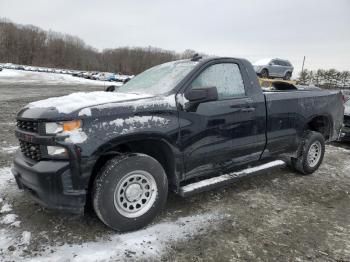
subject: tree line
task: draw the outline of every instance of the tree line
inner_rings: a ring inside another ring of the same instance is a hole
[[[329,89],[350,89],[350,71],[339,71],[335,69],[324,70],[322,69],[314,70],[310,70],[304,69],[299,75],[297,82],[303,85],[314,85],[322,88]]]
[[[13,23],[6,19],[0,19],[0,63],[12,63],[24,65],[49,67],[53,68],[72,69],[91,71],[104,71],[128,74],[137,74],[155,65],[166,62],[190,57],[196,52],[192,50],[187,50],[182,53],[151,47],[144,48],[140,47],[124,47],[100,51],[88,45],[81,39],[75,36],[56,32],[43,30],[38,27],[30,25],[21,25]]]
[[[24,65],[48,67],[53,68],[72,69],[88,71],[105,71],[132,75],[137,74],[155,65],[170,61],[192,57],[196,52],[190,49],[180,53],[153,47],[122,47],[100,51],[88,45],[81,39],[75,36],[56,32],[43,30],[38,27],[30,25],[22,25],[16,24],[6,19],[0,19],[0,63],[12,63]],[[333,69],[325,70],[321,69],[313,71],[305,69],[299,75],[297,82],[303,85],[315,85],[324,88],[339,88],[350,89],[350,72]]]

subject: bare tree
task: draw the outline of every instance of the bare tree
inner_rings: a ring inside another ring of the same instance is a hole
[[[15,24],[6,19],[0,19],[0,62],[4,63],[9,62],[19,64],[38,66],[42,66],[95,71],[107,71],[128,74],[138,74],[146,69],[158,64],[178,59],[190,58],[196,51],[188,49],[181,53],[176,52],[153,47],[123,47],[112,49],[106,49],[101,52],[85,44],[84,41],[77,37],[52,31],[46,31],[34,26],[26,26]]]

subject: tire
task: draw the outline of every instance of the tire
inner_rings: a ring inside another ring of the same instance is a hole
[[[291,73],[290,72],[286,72],[285,76],[282,78],[285,80],[290,80],[291,76]]]
[[[269,78],[269,74],[267,69],[263,69],[261,72],[261,77],[264,78]]]
[[[292,167],[303,175],[307,175],[311,174],[317,170],[321,164],[323,160],[325,149],[325,141],[323,136],[321,133],[313,131],[307,131],[304,136],[302,143],[299,150],[297,158],[292,158],[291,161]]]
[[[93,186],[92,197],[94,210],[102,222],[113,229],[122,232],[135,230],[141,228],[150,223],[164,206],[167,200],[168,188],[168,183],[166,174],[161,164],[156,160],[148,155],[135,153],[135,154],[124,155],[118,156],[110,160],[104,165],[95,179]]]

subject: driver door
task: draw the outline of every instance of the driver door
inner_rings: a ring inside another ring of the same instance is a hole
[[[247,95],[239,66],[235,63],[217,63],[207,67],[195,77],[186,90],[191,89],[216,86],[218,93],[218,100],[201,103],[190,110],[183,110],[179,112],[180,116],[180,139],[183,152],[186,177],[190,177],[208,173],[217,170],[224,169],[239,164],[259,159],[261,153],[264,145],[258,143],[256,134],[258,129],[257,125],[255,107],[255,102]]]

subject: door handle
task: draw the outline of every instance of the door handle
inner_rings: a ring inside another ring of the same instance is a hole
[[[230,108],[235,109],[234,112],[253,112],[256,110],[254,109],[256,108],[247,106],[245,107],[243,106],[231,105]]]
[[[230,111],[231,113],[242,112],[242,108],[240,107],[235,106],[231,106],[229,107],[233,110]]]
[[[244,112],[254,112],[255,110],[255,108],[253,107],[244,107],[246,108],[242,108],[241,111]]]

